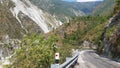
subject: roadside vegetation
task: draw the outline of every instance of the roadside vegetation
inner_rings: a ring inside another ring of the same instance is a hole
[[[22,41],[20,48],[16,50],[16,54],[13,56],[11,60],[14,61],[11,63],[14,63],[7,67],[10,68],[50,68],[50,64],[54,63],[55,62],[54,55],[57,52],[61,53],[60,54],[60,63],[62,63],[64,62],[66,57],[68,57],[72,56],[72,49],[76,49],[81,48],[82,45],[81,45],[84,41],[85,40],[89,41],[98,46],[98,51],[102,49],[103,48],[103,44],[101,40],[101,37],[104,30],[104,28],[108,23],[108,19],[109,21],[110,16],[101,16],[97,15],[99,16],[91,16],[75,17],[69,22],[71,23],[67,23],[56,30],[55,30],[52,32],[48,33],[49,35],[46,34],[45,36],[40,35],[36,34],[25,36]],[[108,36],[111,36],[114,31],[117,28],[113,27],[109,29],[107,33]],[[114,38],[117,38],[115,39],[115,43],[118,43],[118,49],[120,49],[120,45],[119,40],[120,42],[119,36]],[[118,0],[115,2],[118,4],[115,9],[118,9],[113,12],[118,12],[120,1]],[[118,55],[120,53],[117,53],[114,55]],[[114,44],[114,41],[110,40],[113,42]],[[115,53],[114,51],[111,52]]]
[[[71,50],[69,46],[62,47],[56,46],[57,41],[58,41],[56,36],[53,36],[46,38],[43,36],[35,34],[29,36],[27,36],[23,39],[21,45],[20,49],[17,49],[16,52],[15,56],[10,60],[14,61],[12,62],[13,64],[7,67],[14,68],[49,68],[50,66],[50,64],[55,63],[54,60],[55,62],[54,56],[55,52],[59,52],[60,54],[60,63],[64,62],[66,57],[67,56],[71,56]]]
[[[50,66],[50,64],[54,63],[55,60],[54,57],[55,52],[59,52],[60,54],[60,63],[61,63],[65,62],[65,58],[68,57],[72,56],[72,49],[77,49],[81,48],[81,45],[85,39],[86,40],[89,41],[95,44],[98,44],[100,41],[101,35],[105,26],[107,22],[108,17],[96,16],[86,16],[84,17],[77,17],[72,20],[71,23],[68,23],[62,26],[61,26],[64,31],[58,30],[54,30],[48,37],[47,35],[43,36],[35,34],[26,36],[22,41],[20,49],[16,50],[16,52],[15,56],[11,59],[13,62],[13,64],[9,66],[15,68],[49,68]]]

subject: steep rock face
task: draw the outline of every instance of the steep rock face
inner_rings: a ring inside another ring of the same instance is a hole
[[[27,34],[37,33],[42,34],[47,33],[52,30],[55,29],[61,25],[62,25],[62,22],[61,22],[54,17],[48,13],[47,12],[43,12],[42,10],[37,8],[37,7],[32,4],[31,3],[29,0],[0,0],[0,64],[1,62],[0,66],[1,68],[1,64],[9,64],[9,60],[8,60],[15,52],[15,50],[19,48],[21,41],[17,39],[22,39],[24,35],[25,36]]]
[[[113,36],[111,36],[109,40],[109,45],[108,43],[109,47],[109,52],[110,50],[109,55],[110,56],[112,56],[110,57],[120,59],[120,28],[116,30]],[[119,23],[120,23],[120,22],[119,21]]]
[[[113,58],[117,61],[120,61],[120,60],[117,59],[120,59],[120,54],[119,56],[120,52],[120,1],[119,0],[115,0],[116,4],[115,5],[113,14],[110,15],[114,15],[109,19],[109,22],[104,29],[104,30],[101,36],[102,45],[98,47],[98,52],[103,53],[108,56],[108,57]]]
[[[1,0],[0,7],[0,38],[1,40],[2,36],[7,34],[11,37],[14,38],[21,38],[21,36],[25,33],[24,31],[20,26],[18,22],[17,24],[17,21],[10,11],[10,9],[9,11],[10,7],[14,6],[12,2],[8,0]],[[17,33],[17,34],[16,35],[16,33]]]
[[[10,62],[9,59],[15,54],[15,50],[19,48],[20,46],[21,41],[17,39],[10,39],[8,35],[4,35],[2,38],[2,40],[0,42],[0,61],[1,65],[0,63],[0,68],[2,68],[3,65],[7,65],[11,63]]]
[[[118,13],[115,15],[111,18],[110,17],[109,23],[105,28],[102,36],[103,46],[103,53],[109,57],[111,58],[120,59],[120,54],[119,56],[120,52],[120,26],[119,28],[120,24],[120,13]]]
[[[113,17],[110,18],[109,21],[108,25],[106,26],[103,33],[101,37],[102,37],[101,40],[103,41],[103,45],[101,49],[101,52],[102,50],[104,54],[111,58],[115,59],[115,60],[120,62],[120,60],[117,59],[120,59],[120,54],[119,56],[120,52],[120,1],[118,0],[116,0],[116,4],[115,4]]]
[[[0,37],[3,37],[1,36],[6,34],[13,38],[21,38],[24,34],[33,33],[46,33],[52,30],[53,29],[57,28],[58,26],[62,25],[62,22],[59,21],[54,18],[56,17],[51,16],[49,13],[45,12],[44,12],[40,9],[39,9],[35,6],[32,4],[31,4],[29,0],[0,0],[0,24],[1,22],[0,27],[1,25],[0,29],[1,27],[0,32]]]
[[[38,24],[39,27],[46,33],[50,31],[51,29],[56,28],[62,23],[59,21],[58,21],[50,15],[46,13],[45,13],[41,10],[39,9],[35,6],[31,4],[29,0],[11,0],[15,3],[15,7],[12,9],[11,10],[11,11],[16,18],[18,20],[22,27],[23,27],[20,20],[18,16],[19,13],[21,12],[25,15],[29,17],[31,19],[37,24]]]

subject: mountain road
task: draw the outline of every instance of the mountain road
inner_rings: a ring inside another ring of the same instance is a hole
[[[102,57],[96,54],[95,51],[91,50],[82,50],[84,51],[80,51],[79,56],[77,62],[77,64],[73,67],[76,68],[120,68],[120,63],[113,61],[107,58]]]

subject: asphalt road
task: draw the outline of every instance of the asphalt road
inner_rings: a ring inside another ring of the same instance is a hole
[[[120,68],[120,63],[116,62],[106,58],[101,57],[98,55],[92,50],[83,50],[85,51],[81,51],[79,54],[79,57],[77,61],[77,63],[74,68]]]

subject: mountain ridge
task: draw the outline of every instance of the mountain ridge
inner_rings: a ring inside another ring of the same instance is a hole
[[[92,15],[97,15],[104,16],[108,16],[112,14],[114,10],[115,2],[115,0],[105,0],[100,4],[99,4],[91,14]]]
[[[1,32],[0,35],[3,36],[1,35],[2,33],[6,35],[7,34],[10,35],[10,37],[14,38],[11,36],[12,34],[10,34],[12,32],[16,34],[13,34],[13,35],[16,35],[14,36],[15,39],[15,36],[19,38],[22,37],[24,34],[29,34],[29,33],[46,33],[52,30],[52,29],[56,29],[58,26],[62,25],[62,22],[60,20],[57,20],[56,18],[51,15],[49,13],[46,12],[44,12],[42,10],[37,8],[36,6],[33,5],[29,1],[25,0],[25,1],[23,0],[23,1],[17,1],[17,0],[8,0],[8,1],[5,0],[3,1],[3,0],[1,0],[0,5],[1,8],[0,9],[1,10],[1,14],[0,15],[1,18],[0,18],[1,21],[0,23],[2,23],[2,24],[0,24],[2,26],[0,30]],[[14,26],[15,24],[17,24],[17,27]],[[12,25],[8,26],[8,23]],[[17,34],[16,33],[18,33],[19,37],[18,36],[16,36]],[[3,26],[6,26],[6,28],[3,27]],[[15,27],[15,30],[13,30],[14,28]],[[3,32],[4,29],[6,30]],[[16,29],[19,29],[19,30],[16,30]],[[33,13],[34,10],[34,13]],[[11,31],[11,32],[8,32]],[[18,3],[18,2],[20,2]],[[6,8],[4,9],[4,8]],[[3,15],[3,14],[5,14]],[[14,21],[12,22],[12,21]],[[7,24],[5,25],[5,24]],[[24,2],[23,1],[24,1]],[[14,23],[14,24],[13,23]],[[7,29],[6,29],[7,28]],[[3,29],[3,30],[2,29]],[[17,31],[17,32],[16,32]]]
[[[39,8],[55,16],[59,19],[63,21],[63,22],[66,21],[66,17],[70,18],[73,17],[78,16],[82,16],[89,15],[89,13],[91,13],[97,5],[101,3],[102,2],[91,2],[83,3],[71,2],[67,2],[60,0],[30,0],[31,2]]]

